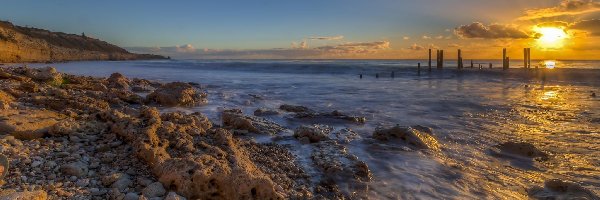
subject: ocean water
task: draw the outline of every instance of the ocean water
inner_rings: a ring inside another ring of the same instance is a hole
[[[600,195],[600,97],[593,97],[592,93],[600,94],[600,61],[557,61],[555,69],[543,69],[544,61],[533,62],[541,69],[524,70],[518,60],[510,64],[515,68],[505,71],[499,69],[500,61],[475,61],[483,64],[483,69],[469,68],[469,62],[465,63],[466,70],[456,70],[455,63],[448,62],[444,70],[428,69],[426,62],[421,60],[185,60],[163,61],[79,62],[50,64],[62,72],[105,77],[114,72],[119,72],[127,76],[168,82],[179,81],[200,83],[209,96],[209,104],[192,108],[171,108],[166,110],[200,111],[219,124],[219,113],[225,108],[240,108],[250,115],[258,107],[278,108],[281,103],[303,105],[319,111],[339,110],[348,114],[368,117],[365,125],[321,121],[338,129],[351,128],[364,138],[347,144],[349,151],[368,164],[374,176],[369,188],[371,198],[380,199],[526,199],[526,189],[554,178],[573,181]],[[414,151],[380,148],[368,140],[376,127],[395,124],[428,126],[434,130],[434,136],[443,146],[440,153],[430,154]],[[546,162],[530,163],[491,156],[490,148],[506,141],[522,141],[530,143],[551,155]],[[291,141],[277,141],[290,144],[294,152],[316,179],[319,174],[310,169],[310,146]],[[284,116],[265,117],[290,128],[284,134],[289,135],[296,126],[315,122],[290,120]],[[256,136],[257,141],[270,143],[270,137]],[[422,64],[420,73],[415,65]],[[494,67],[490,70],[487,63],[493,63]],[[35,66],[46,66],[46,64],[31,64]]]

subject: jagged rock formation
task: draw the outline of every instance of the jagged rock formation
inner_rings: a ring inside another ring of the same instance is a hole
[[[52,32],[47,30],[17,26],[5,21],[0,21],[0,62],[8,63],[27,62],[51,62],[64,61],[87,60],[124,60],[147,59],[166,59],[162,56],[144,54],[134,54],[129,52],[124,49],[100,40],[82,35],[69,34],[58,32]]]

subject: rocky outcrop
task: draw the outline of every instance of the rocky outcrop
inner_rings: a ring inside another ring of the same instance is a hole
[[[425,149],[438,150],[440,149],[440,145],[436,139],[431,135],[431,132],[425,132],[424,129],[418,130],[416,128],[396,125],[396,126],[388,128],[380,127],[376,129],[372,136],[375,139],[382,141],[402,142],[412,146],[413,147],[419,149]]]
[[[323,176],[315,190],[317,194],[327,199],[364,199],[368,198],[368,183],[372,180],[372,175],[366,163],[359,160],[356,156],[349,153],[345,147],[339,144],[335,140],[331,140],[316,144],[315,149],[311,156],[314,163],[318,168],[322,172]]]
[[[284,104],[280,106],[281,110],[294,113],[293,117],[299,119],[330,119],[346,121],[356,123],[366,123],[366,117],[354,116],[346,115],[339,111],[335,110],[331,112],[317,112],[304,106],[301,106]]]
[[[113,88],[123,90],[129,90],[130,88],[129,83],[130,81],[123,75],[119,73],[114,73],[110,75],[110,77],[106,80],[108,81],[108,85],[106,85],[110,88]]]
[[[297,128],[294,133],[294,137],[296,137],[296,138],[304,143],[314,143],[319,142],[319,141],[328,139],[329,135],[333,129],[332,127],[326,125],[314,124],[314,125],[307,126],[309,125],[304,125]]]
[[[548,159],[548,154],[542,151],[537,148],[532,144],[524,142],[506,142],[495,146],[493,150],[496,155],[521,156],[519,157],[544,160]]]
[[[198,92],[193,86],[187,83],[177,82],[165,84],[147,96],[147,101],[159,104],[165,106],[193,106],[201,104],[206,102],[207,94]]]
[[[5,191],[0,192],[0,200],[44,200],[48,199],[48,196],[46,192],[40,190],[36,190],[36,191],[23,192]]]
[[[273,135],[278,133],[284,130],[283,127],[275,123],[262,118],[251,116],[247,116],[243,114],[241,110],[237,109],[233,109],[229,110],[224,110],[222,113],[222,119],[224,127],[229,129],[233,129],[237,132],[243,131],[261,134],[266,134]]]
[[[552,179],[545,182],[543,187],[536,186],[529,189],[528,192],[529,197],[533,199],[591,199],[600,199],[600,197],[596,195],[591,191],[585,188],[580,185],[573,182],[556,179]]]
[[[167,59],[162,56],[143,54],[134,54],[129,52],[124,49],[100,40],[82,35],[69,34],[58,32],[52,32],[41,29],[16,26],[8,22],[0,21],[0,62],[6,63],[29,62],[47,62],[64,61],[87,60],[123,60],[146,59]]]
[[[5,134],[9,134],[13,136],[18,139],[22,139],[24,140],[40,138],[47,134],[50,128],[65,117],[53,111],[45,110],[39,110],[26,110],[22,111],[16,110],[7,110],[0,112],[0,118],[3,118],[0,121],[0,133]]]

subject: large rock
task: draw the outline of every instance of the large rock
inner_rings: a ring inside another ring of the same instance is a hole
[[[157,103],[164,106],[192,106],[207,102],[206,101],[206,93],[200,93],[191,85],[187,83],[178,82],[174,82],[162,86],[147,96],[147,101]]]
[[[284,130],[284,128],[278,124],[270,121],[263,118],[252,116],[247,116],[243,114],[241,110],[237,109],[227,110],[223,111],[222,116],[223,125],[227,128],[231,129],[248,131],[249,132],[263,134],[268,134],[273,135],[278,133]]]
[[[16,138],[25,140],[34,139],[42,137],[47,133],[51,126],[55,125],[60,120],[64,117],[63,116],[55,112],[47,110],[6,110],[0,113],[0,118],[4,119],[0,121],[0,133],[13,135]]]
[[[63,82],[62,74],[58,73],[56,69],[53,67],[44,67],[46,68],[32,69],[28,68],[26,69],[26,73],[25,75],[30,78],[37,81],[46,83],[54,85],[61,85]]]
[[[328,139],[329,135],[333,129],[332,127],[325,125],[314,124],[314,125],[307,126],[309,125],[303,125],[297,128],[294,133],[294,137],[295,137],[302,141],[309,141],[310,143],[314,143],[318,142],[322,140]]]
[[[438,150],[440,149],[440,145],[437,140],[423,129],[419,128],[421,130],[415,129],[417,128],[396,125],[396,126],[389,128],[377,128],[373,134],[373,138],[382,141],[397,141],[406,143],[415,147],[419,149],[425,149]]]
[[[524,142],[506,142],[495,146],[496,153],[500,155],[511,155],[523,157],[527,158],[531,158],[544,160],[548,158],[548,154],[542,151],[537,148],[532,144]]]
[[[15,192],[4,191],[0,192],[0,200],[44,200],[48,199],[48,195],[45,191],[37,190],[35,191]]]
[[[129,90],[130,88],[130,84],[129,86],[130,81],[123,75],[119,73],[114,73],[110,75],[111,76],[107,79],[108,83],[107,86],[110,88],[112,88],[124,90]]]

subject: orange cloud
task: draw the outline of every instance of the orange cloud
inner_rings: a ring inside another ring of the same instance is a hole
[[[560,4],[554,7],[528,10],[526,11],[524,16],[517,19],[520,20],[532,20],[551,17],[568,16],[580,15],[589,13],[598,12],[600,11],[600,2],[593,2],[593,0],[563,0]]]
[[[521,39],[530,38],[529,34],[523,31],[512,25],[494,24],[487,26],[479,22],[475,22],[469,25],[464,25],[459,27],[455,29],[454,33],[460,38],[470,38],[493,39],[507,38],[516,39]]]

